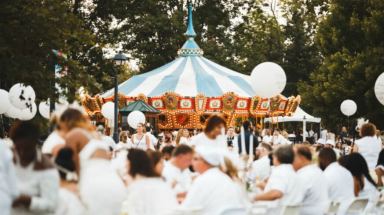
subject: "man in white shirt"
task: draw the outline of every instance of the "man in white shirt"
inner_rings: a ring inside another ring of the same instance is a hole
[[[272,150],[272,148],[269,144],[265,143],[261,143],[256,149],[256,156],[259,158],[253,162],[252,165],[251,169],[252,169],[248,177],[252,180],[264,181],[265,180],[270,176],[271,168],[271,161],[268,157]]]
[[[224,119],[217,115],[212,115],[207,121],[203,132],[193,137],[191,141],[191,146],[198,147],[196,146],[204,145],[216,147],[223,149],[227,148],[226,136],[222,132],[226,125],[226,123]]]
[[[294,153],[291,145],[282,145],[275,150],[273,154],[273,163],[275,167],[272,169],[272,173],[268,180],[264,189],[263,193],[256,195],[254,199],[256,201],[271,201],[269,214],[279,214],[283,206],[289,206],[298,205],[302,201],[303,195],[303,191],[295,171],[294,170],[292,165],[294,158]]]
[[[232,208],[238,208],[245,207],[242,196],[240,194],[238,186],[231,178],[220,170],[219,166],[223,158],[221,153],[217,152],[216,148],[211,146],[201,146],[196,148],[196,152],[192,162],[194,170],[200,174],[194,181],[190,190],[189,190],[185,199],[180,208],[190,211],[193,210],[201,210],[196,214],[207,215],[216,215],[221,214],[225,209]]]
[[[323,174],[325,178],[327,184],[328,196],[330,202],[336,202],[340,203],[338,214],[345,214],[347,208],[351,202],[354,198],[354,184],[353,177],[349,171],[337,163],[336,158],[336,154],[333,149],[329,148],[323,148],[319,153],[319,164],[320,168],[324,171]]]
[[[311,150],[308,146],[302,145],[298,145],[294,147],[295,154],[295,158],[293,164],[294,168],[297,172],[298,177],[300,182],[304,189],[304,196],[303,200],[301,204],[300,215],[321,215],[325,214],[327,210],[328,202],[327,189],[323,189],[326,185],[322,170],[312,163],[312,154]]]
[[[193,149],[186,145],[182,144],[173,149],[172,157],[169,161],[164,164],[164,168],[162,172],[162,175],[165,179],[167,183],[171,185],[175,192],[180,195],[186,192],[190,188],[192,181],[192,174],[188,167],[192,164],[193,153]]]
[[[16,181],[16,177],[12,158],[13,158],[11,151],[5,143],[0,139],[0,213],[6,215],[10,215],[13,200],[19,196]]]

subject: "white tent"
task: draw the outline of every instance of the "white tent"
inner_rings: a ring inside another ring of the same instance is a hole
[[[307,113],[302,109],[299,107],[298,107],[295,112],[292,116],[284,116],[265,118],[265,120],[263,121],[268,122],[278,123],[283,122],[306,122],[319,123],[321,122],[321,118],[315,117]]]

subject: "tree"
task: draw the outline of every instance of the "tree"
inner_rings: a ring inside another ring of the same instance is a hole
[[[321,54],[324,58],[322,65],[310,75],[310,81],[299,83],[299,91],[303,98],[304,103],[317,114],[325,119],[325,124],[334,128],[339,124],[346,121],[346,117],[342,116],[339,107],[342,101],[346,99],[353,99],[357,104],[358,110],[354,117],[365,117],[381,127],[384,127],[384,107],[379,104],[374,95],[373,88],[376,78],[382,73],[384,64],[383,58],[384,54],[384,43],[382,36],[384,33],[384,2],[380,0],[361,1],[357,0],[346,1],[340,0],[332,0],[330,7],[330,12],[326,18],[321,22],[316,38],[316,42],[319,46]]]

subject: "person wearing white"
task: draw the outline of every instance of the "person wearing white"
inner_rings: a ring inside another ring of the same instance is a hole
[[[17,187],[17,184],[13,161],[13,156],[11,151],[5,143],[0,139],[0,210],[2,214],[6,215],[10,215],[12,203],[13,200],[19,195]]]
[[[234,128],[230,127],[229,129],[228,127],[226,138],[227,142],[227,146],[230,147],[238,147],[237,136],[234,130]]]
[[[292,163],[294,159],[294,153],[291,145],[282,145],[275,150],[273,154],[273,162],[275,167],[272,170],[271,176],[269,178],[262,193],[255,196],[254,199],[256,201],[270,201],[269,207],[268,214],[277,214],[281,211],[284,206],[291,206],[298,205],[302,201],[303,197],[303,188],[299,181],[296,173],[293,168]],[[259,184],[260,188],[262,188],[264,184]]]
[[[43,154],[47,154],[52,155],[53,151],[54,148],[59,145],[63,145],[65,144],[65,140],[61,137],[58,130],[55,130],[50,134],[44,142],[42,148],[42,152]]]
[[[193,156],[193,149],[186,145],[183,144],[176,147],[173,152],[172,157],[169,162],[165,162],[164,168],[162,172],[162,175],[168,184],[172,186],[176,193],[182,193],[187,191],[190,187],[192,183],[192,174],[188,167],[191,165]]]
[[[264,132],[264,134],[262,140],[263,142],[268,143],[272,143],[273,141],[273,136],[271,135],[271,131],[268,129],[267,128]]]
[[[122,205],[120,214],[125,215],[162,215],[171,214],[171,212],[175,210],[178,204],[176,198],[176,196],[169,185],[164,182],[155,171],[152,161],[145,151],[138,149],[130,149],[128,155],[128,171],[133,180],[129,185],[128,190],[128,195]]]
[[[80,162],[80,179],[79,184],[80,196],[86,208],[88,214],[112,215],[119,214],[121,205],[126,195],[126,192],[124,184],[122,180],[118,175],[116,171],[111,167],[111,163],[108,159],[108,146],[103,141],[92,139],[81,150],[79,154]]]
[[[267,179],[270,175],[271,169],[271,161],[268,156],[271,151],[272,151],[272,147],[269,144],[265,143],[261,143],[256,149],[256,154],[259,158],[253,162],[251,168],[251,170],[248,177],[252,180],[258,180],[263,181]]]
[[[222,132],[222,131],[225,127],[226,123],[224,119],[219,116],[215,115],[213,115],[207,120],[206,125],[203,132],[193,137],[191,141],[191,145],[195,147],[197,147],[201,145],[213,146],[218,148],[225,149],[227,148],[226,136]]]
[[[142,123],[138,123],[138,124],[136,129],[137,133],[132,135],[131,140],[133,149],[134,148],[138,148],[144,150],[151,149],[152,147],[151,141],[149,136],[144,133],[144,126]]]
[[[187,195],[181,206],[182,210],[200,210],[198,214],[205,215],[219,215],[226,208],[241,208],[245,206],[237,184],[227,175],[221,171],[218,167],[223,159],[222,154],[217,151],[214,146],[198,146],[193,160],[193,167],[200,175],[196,178],[187,194]]]
[[[338,214],[345,214],[347,208],[351,202],[354,198],[354,183],[353,178],[350,172],[345,168],[340,165],[336,160],[336,154],[333,149],[329,148],[325,148],[319,151],[319,165],[323,172],[324,177],[327,185],[328,197],[330,202],[336,202],[340,203]]]
[[[294,148],[295,153],[295,157],[293,165],[295,170],[297,171],[298,179],[304,188],[304,195],[303,200],[301,204],[300,215],[324,215],[327,211],[328,202],[327,189],[323,189],[326,185],[322,170],[313,164],[312,163],[312,156],[311,149],[307,146],[301,146],[299,145]]]
[[[24,121],[22,122],[15,123],[11,129],[11,138],[14,144],[16,153],[15,155],[16,161],[15,171],[18,183],[17,185],[20,195],[14,200],[12,214],[15,215],[30,215],[34,214],[38,215],[51,214],[55,211],[57,205],[59,185],[59,178],[57,170],[53,166],[50,160],[37,149],[37,145],[40,136],[38,127],[29,121]]]
[[[357,140],[356,141],[355,145],[354,152],[359,152],[365,159],[368,165],[369,170],[374,170],[376,166],[378,160],[379,154],[382,148],[381,142],[377,139],[376,134],[376,127],[371,123],[366,123],[361,127],[360,132],[361,139]]]

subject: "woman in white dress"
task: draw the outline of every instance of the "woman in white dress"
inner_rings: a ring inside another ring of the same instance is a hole
[[[132,148],[138,148],[144,150],[150,149],[151,147],[151,142],[149,136],[145,134],[144,129],[145,129],[144,124],[140,123],[139,122],[136,129],[136,133],[132,135],[131,140],[132,144]]]
[[[60,119],[62,128],[64,124],[68,132],[65,137],[66,145],[73,149],[75,154],[73,158],[77,162],[76,169],[79,174],[79,187],[80,197],[83,202],[86,209],[86,214],[111,215],[115,215],[119,214],[120,208],[126,194],[124,183],[118,175],[116,171],[112,169],[110,162],[110,156],[108,144],[100,140],[100,138],[92,128],[93,128],[87,119],[78,110],[68,109],[62,115]]]
[[[80,198],[77,183],[77,175],[75,172],[75,165],[72,159],[73,155],[73,151],[70,148],[66,147],[60,150],[57,155],[55,159],[55,165],[59,172],[60,178],[60,185],[58,206],[55,211],[55,215],[82,215],[86,212],[84,206],[80,200]]]
[[[381,143],[376,136],[376,128],[374,124],[370,123],[365,123],[367,124],[363,124],[360,130],[360,135],[362,138],[356,141],[355,146],[354,144],[353,152],[358,152],[363,156],[367,163],[372,177],[376,177],[376,174],[374,172],[378,159],[380,151],[381,151],[382,147]]]
[[[121,214],[126,215],[126,214],[133,215],[162,215],[169,214],[174,211],[178,204],[177,203],[176,197],[169,185],[164,182],[154,168],[153,162],[145,151],[138,149],[130,149],[128,153],[128,172],[133,179],[128,188],[128,196],[122,205]]]
[[[176,139],[176,145],[183,144],[190,145],[191,138],[190,137],[189,131],[186,129],[180,129],[178,132]]]
[[[57,172],[49,158],[42,154],[42,152],[37,149],[37,144],[39,141],[39,130],[37,126],[30,122],[25,121],[23,122],[16,122],[12,127],[10,136],[14,144],[16,162],[15,171],[18,181],[17,185],[20,195],[13,201],[13,209],[11,214],[16,215],[37,215],[52,214],[56,209],[58,200],[59,182],[59,177]]]

